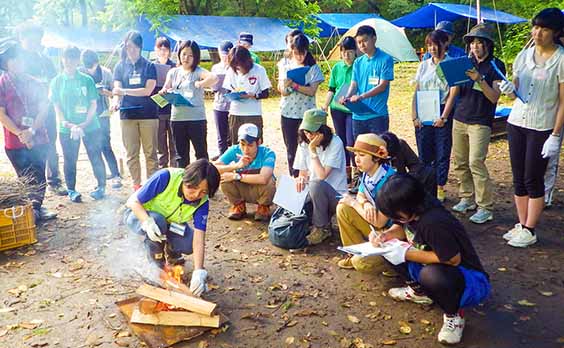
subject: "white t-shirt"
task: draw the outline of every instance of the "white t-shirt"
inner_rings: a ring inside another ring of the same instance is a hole
[[[424,91],[439,90],[440,94],[440,103],[445,105],[448,95],[449,91],[449,87],[447,81],[443,78],[438,75],[436,70],[438,65],[434,63],[432,57],[420,63],[417,70],[415,77],[415,81],[418,82],[420,91]]]
[[[224,88],[233,92],[245,92],[257,95],[264,90],[272,87],[267,75],[266,71],[262,66],[255,63],[251,69],[247,74],[242,75],[235,72],[231,68],[226,71],[223,87]],[[239,101],[232,101],[230,105],[230,114],[240,116],[261,116],[262,114],[261,101],[254,99],[243,99]]]
[[[342,141],[337,135],[333,135],[333,138],[325,150],[320,147],[317,148],[318,157],[324,167],[329,167],[333,168],[328,177],[324,179],[328,183],[339,193],[343,193],[347,192],[346,162],[344,148]],[[310,180],[314,180],[319,179],[313,169],[312,163],[307,142],[302,142],[298,147],[294,164],[294,169],[308,171]]]

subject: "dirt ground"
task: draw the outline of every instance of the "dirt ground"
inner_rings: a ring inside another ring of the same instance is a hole
[[[337,251],[338,238],[304,252],[292,253],[272,247],[266,235],[267,225],[249,220],[234,223],[226,219],[227,205],[220,192],[212,201],[207,233],[206,262],[212,290],[204,297],[217,303],[230,320],[227,330],[213,335],[208,334],[176,347],[381,347],[440,347],[435,338],[442,324],[442,315],[437,307],[394,302],[387,295],[388,288],[402,284],[400,279],[384,267],[370,275],[338,269],[336,262],[342,255]],[[48,194],[45,205],[59,214],[59,219],[39,226],[38,244],[0,253],[0,347],[144,347],[142,343],[129,333],[127,324],[114,303],[132,296],[142,280],[131,268],[145,260],[139,240],[129,236],[120,219],[120,208],[131,192],[131,183],[127,178],[121,190],[110,190],[107,198],[97,203],[87,198],[80,205]],[[545,212],[537,229],[540,239],[535,246],[522,250],[506,246],[501,235],[517,221],[512,201],[512,183],[506,141],[502,138],[491,143],[488,164],[495,183],[495,221],[482,225],[469,224],[466,216],[460,216],[491,278],[493,286],[491,297],[482,306],[466,311],[467,322],[461,347],[564,347],[564,275],[559,265],[564,264],[563,247],[563,175],[559,177],[554,206]],[[410,85],[405,77],[392,85],[391,130],[408,139],[414,148],[413,131],[409,116]],[[286,173],[285,153],[279,125],[278,100],[272,99],[264,103],[266,141],[278,154],[276,174]],[[95,183],[83,149],[79,161],[78,189],[85,197]],[[208,143],[211,157],[216,154],[215,126],[210,112]],[[451,172],[448,187],[446,206],[452,206],[456,199],[456,179]],[[120,141],[118,120],[114,120],[113,141],[119,157],[123,158]],[[0,157],[0,175],[9,175],[13,171],[4,153]],[[416,66],[403,64],[395,71],[397,75],[411,76]],[[400,333],[399,328],[407,325],[412,329],[409,334]],[[191,262],[187,262],[186,273],[191,273]]]

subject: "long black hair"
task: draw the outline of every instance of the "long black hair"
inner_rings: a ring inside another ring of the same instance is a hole
[[[201,55],[199,46],[195,41],[189,40],[185,40],[187,41],[181,41],[178,50],[177,56],[178,60],[178,64],[181,65],[182,63],[180,58],[182,50],[186,48],[190,48],[192,52],[193,56],[193,62],[191,66],[190,65],[190,70],[193,71],[197,68],[200,63]]]
[[[323,135],[323,139],[320,144],[320,145],[324,151],[330,143],[333,137],[333,130],[329,127],[326,125],[321,125],[319,129],[316,131]],[[305,130],[301,129],[298,132],[298,143],[300,144],[304,142],[309,145],[309,140],[305,134]]]
[[[143,40],[142,36],[140,32],[135,30],[130,30],[127,34],[122,44],[121,59],[124,62],[127,58],[126,46],[128,42],[132,43],[136,46],[142,51],[143,47]]]
[[[291,48],[296,50],[302,54],[305,54],[306,56],[304,60],[304,65],[308,66],[312,66],[316,64],[316,60],[315,59],[309,50],[309,41],[305,35],[301,34],[298,34],[300,35],[295,36],[291,44]]]

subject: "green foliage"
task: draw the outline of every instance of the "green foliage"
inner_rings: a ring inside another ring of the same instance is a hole
[[[12,31],[12,28],[19,23],[26,20],[31,18],[34,12],[33,8],[35,1],[33,0],[20,0],[16,1],[8,0],[2,0],[0,3],[0,30],[1,36],[5,36]]]

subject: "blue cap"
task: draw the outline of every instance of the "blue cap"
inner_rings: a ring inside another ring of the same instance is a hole
[[[239,42],[244,43],[246,43],[250,45],[253,45],[253,36],[251,33],[247,32],[241,32],[239,35]]]
[[[453,35],[454,33],[454,27],[452,22],[448,21],[442,21],[436,24],[435,30],[439,30],[445,32],[450,35]]]
[[[218,50],[220,54],[227,55],[229,52],[234,46],[232,42],[227,40],[223,40],[218,47]]]

